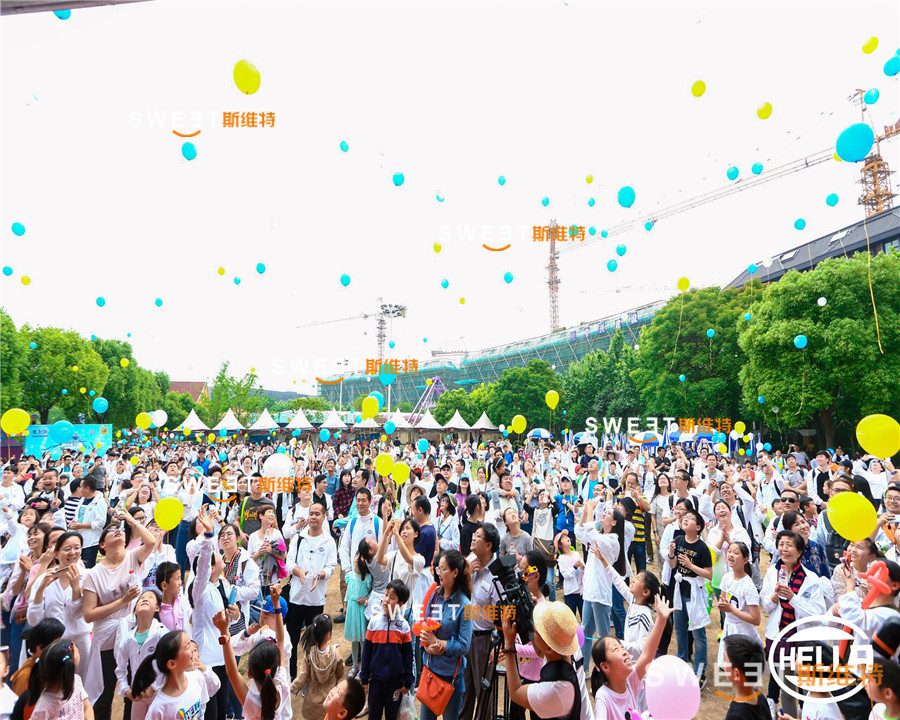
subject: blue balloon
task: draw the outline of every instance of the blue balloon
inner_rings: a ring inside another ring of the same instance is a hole
[[[748,267],[748,272],[751,274],[755,274],[758,270],[758,266],[755,264],[750,264]]]
[[[260,262],[256,266],[256,271],[260,274],[264,274],[266,270],[266,268],[265,264]]]
[[[754,175],[758,175],[762,173],[763,169],[763,164],[758,162],[752,165],[751,171]]]
[[[428,451],[429,447],[429,441],[424,438],[420,438],[417,443],[417,449],[423,454]]]
[[[22,223],[14,222],[11,227],[12,231],[15,235],[20,237],[25,234],[25,227]]]
[[[61,392],[62,395],[67,395],[68,392],[67,389],[62,389]]]
[[[542,197],[541,204],[545,207],[547,207],[550,203],[550,201],[548,197],[544,197],[543,199]]]
[[[441,194],[437,194],[436,197],[437,201],[441,203],[444,202],[445,199]]]
[[[596,229],[594,226],[590,226],[588,231],[591,236],[594,236],[596,233]]]
[[[750,312],[746,313],[743,315],[745,321],[750,321],[752,316]]]
[[[296,437],[300,435],[300,430],[298,429],[294,429],[291,434],[292,434],[292,436]]]
[[[427,343],[427,337],[423,337],[423,343]]]
[[[395,347],[395,343],[394,341],[390,341],[389,343],[389,347],[390,349],[394,349]]]
[[[384,432],[389,435],[395,432],[396,428],[395,424],[391,421],[387,421],[384,426]]]
[[[157,307],[161,307],[163,304],[163,302],[161,298],[157,298],[155,301],[156,308]]]
[[[634,189],[630,186],[624,186],[618,190],[617,197],[618,203],[625,208],[630,208],[634,204],[636,197]]]
[[[875,136],[872,127],[865,123],[854,123],[841,132],[836,141],[836,153],[841,160],[848,162],[858,162],[866,157],[874,144]]]
[[[622,257],[626,254],[627,250],[626,246],[623,244],[619,244],[616,248],[616,252],[618,256]]]
[[[446,290],[449,286],[449,281],[446,279],[442,279],[441,282],[441,287]]]
[[[804,230],[806,226],[806,222],[804,218],[799,218],[794,222],[794,226],[796,230]]]
[[[96,302],[96,304],[100,307],[104,307],[106,303],[106,302],[105,298],[101,297],[97,297]]]
[[[29,345],[29,348],[32,349],[32,350],[37,348],[37,344],[35,342],[31,342]]]
[[[197,157],[197,151],[196,147],[193,143],[189,142],[185,142],[182,147],[182,153],[183,157],[189,161],[191,161]]]
[[[331,435],[330,431],[324,428],[319,431],[319,438],[322,442],[326,442],[330,439]]]
[[[835,193],[830,193],[826,198],[826,203],[829,207],[833,207],[837,205],[839,201],[839,196]]]
[[[62,20],[66,20],[70,18],[71,14],[71,9],[65,9],[63,10],[55,10],[54,13],[56,17]]]
[[[900,56],[895,55],[886,62],[883,69],[885,75],[889,77],[893,77],[900,73]]]
[[[594,207],[595,205],[595,200],[592,196],[590,199],[589,197],[588,203],[589,207]]]
[[[610,272],[614,272],[617,268],[617,261],[614,259],[610,259],[607,264],[607,267]]]
[[[715,330],[711,328],[707,330],[706,334],[708,338],[713,338],[715,335]]]
[[[90,390],[88,394],[89,394],[90,397],[94,397],[96,394],[96,392],[94,390]]]
[[[876,88],[872,88],[865,92],[863,99],[866,104],[869,105],[875,104],[879,100],[880,94],[879,90]]]
[[[769,443],[764,443],[763,447],[765,451],[770,452],[772,448],[772,445]]]
[[[345,273],[341,275],[340,279],[340,283],[345,287],[349,286],[351,280],[349,275]]]
[[[341,141],[340,146],[340,150],[343,152],[347,152],[349,148],[349,144],[345,141]]]
[[[608,236],[608,231],[606,230],[601,230],[601,237],[603,238],[607,238]]]
[[[362,418],[363,419],[361,414],[356,414],[354,419],[356,423],[358,423],[362,422]]]
[[[502,434],[503,434],[504,437],[508,437],[509,433],[509,431],[505,429],[504,429]]]
[[[510,272],[506,272],[504,275],[504,281],[508,284],[512,282],[514,278],[513,279],[513,274]]]
[[[220,452],[218,456],[219,461],[223,463],[227,462],[227,454],[224,452]]]
[[[234,277],[233,281],[235,285],[240,285],[241,283],[241,279],[238,277]]]
[[[500,186],[504,186],[506,182],[506,180],[505,176],[500,175],[498,179],[498,182]]]
[[[764,396],[760,395],[758,398],[758,402],[759,404],[763,404],[765,403],[765,399]]]
[[[280,454],[286,454],[286,450],[284,447],[280,447],[277,449],[277,453]]]
[[[739,175],[739,170],[736,166],[732,166],[727,169],[726,175],[728,179],[732,181],[736,180]]]
[[[794,339],[794,345],[799,349],[803,349],[808,345],[808,340],[805,335],[797,335]]]
[[[644,223],[644,229],[647,231],[651,231],[654,226],[654,222],[652,221],[648,221]]]
[[[684,374],[680,374],[682,375],[679,375],[679,381],[683,383],[686,381],[686,377]]]
[[[222,437],[227,437],[228,432],[226,428],[221,428],[219,431],[219,435]]]
[[[382,393],[378,392],[379,391],[375,391],[371,393],[370,392],[370,396],[376,398],[378,402],[379,407],[379,411],[384,407],[385,403],[385,399]]]
[[[108,409],[109,403],[104,397],[98,397],[93,400],[92,407],[96,413],[100,414],[104,413]]]
[[[8,277],[12,275],[13,273],[13,269],[9,266],[4,266],[2,270],[3,275]]]
[[[398,173],[394,173],[392,179],[395,186],[399,187],[403,185],[405,181],[404,173],[396,172]]]
[[[61,420],[50,426],[49,433],[50,438],[58,444],[62,444],[71,440],[75,433],[75,429],[71,422]]]

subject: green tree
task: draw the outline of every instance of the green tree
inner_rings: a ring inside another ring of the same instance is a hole
[[[301,409],[305,411],[327,411],[331,409],[329,405],[322,397],[301,397],[290,400],[290,409],[296,410]]]
[[[745,290],[709,288],[683,293],[669,301],[655,316],[650,326],[643,330],[640,337],[639,366],[632,376],[641,390],[641,400],[648,415],[682,417],[739,418],[740,390],[737,375],[745,358],[738,345],[738,334],[752,294],[761,297],[761,285],[755,281],[751,294],[749,283]],[[706,335],[710,328],[716,333],[712,339]],[[680,375],[685,375],[685,382],[680,381]]]
[[[162,408],[167,414],[168,418],[166,427],[177,427],[186,419],[190,412],[194,407],[194,402],[190,394],[186,393],[171,392],[167,392],[162,404]]]
[[[108,380],[103,395],[109,403],[109,409],[101,416],[90,411],[89,416],[99,422],[111,423],[117,427],[133,427],[138,414],[142,412],[152,412],[163,407],[164,392],[160,384],[160,374],[166,382],[169,377],[164,373],[155,374],[144,368],[134,359],[130,343],[114,340],[96,339],[90,341],[92,347],[100,355],[108,370]],[[127,367],[122,366],[122,360],[128,360]]]
[[[79,412],[89,416],[92,399],[87,393],[80,393],[81,386],[101,396],[104,392],[109,374],[108,369],[94,347],[74,332],[51,327],[33,328],[25,324],[20,331],[23,361],[21,368],[23,385],[22,409],[38,412],[42,423],[46,423],[51,409],[55,404],[71,419],[76,419]],[[29,347],[30,343],[35,343],[35,350]],[[62,396],[63,388],[68,392]]]
[[[402,413],[411,413],[414,409],[414,405],[409,402],[401,402],[398,406],[398,410]]]
[[[863,416],[879,412],[896,416],[900,398],[900,254],[880,254],[873,257],[860,252],[849,259],[839,258],[822,261],[812,272],[790,272],[766,290],[760,301],[753,305],[752,318],[740,334],[740,345],[746,356],[740,376],[745,412],[780,431],[800,427],[812,419],[819,422],[826,446],[834,447],[835,430],[842,427],[849,432]],[[871,286],[877,306],[882,352],[879,348],[868,275],[871,260]],[[794,339],[802,334],[809,341],[805,349],[795,348]],[[816,300],[824,296],[828,304],[820,306]]]
[[[258,386],[256,374],[251,372],[240,378],[229,376],[228,371],[229,363],[225,362],[221,366],[210,392],[210,400],[202,399],[195,408],[199,417],[211,428],[220,421],[228,409],[232,410],[237,418],[242,424],[247,425],[251,417],[261,411],[265,405],[266,397]]]
[[[0,308],[0,413],[12,408],[20,407],[23,395],[23,387],[21,373],[24,357],[23,349],[28,345],[23,345],[22,340],[12,320],[4,310]]]
[[[442,425],[446,423],[453,417],[454,413],[458,410],[465,421],[471,425],[477,420],[480,413],[475,414],[475,410],[470,396],[464,389],[458,388],[443,393],[440,397],[432,413],[436,421]]]
[[[354,399],[352,406],[353,411],[362,411],[362,404],[365,398],[368,397],[368,394],[363,394]]]
[[[550,408],[546,405],[545,398],[546,393],[551,390],[560,391],[562,386],[560,379],[546,361],[535,359],[529,362],[526,367],[512,368],[505,370],[492,389],[488,414],[494,423],[509,425],[513,417],[518,414],[525,416],[528,430],[538,427],[550,429]],[[559,428],[561,413],[557,412],[554,415],[554,426]]]
[[[171,386],[170,376],[166,372],[158,371],[154,375],[162,395],[164,396],[168,393]]]

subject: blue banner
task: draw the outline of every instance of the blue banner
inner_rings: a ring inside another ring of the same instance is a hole
[[[59,444],[49,437],[50,425],[32,425],[28,427],[29,433],[24,439],[25,443],[24,453],[41,458],[44,452],[50,451],[55,457],[57,452],[82,450],[88,452],[92,449],[96,449],[99,455],[103,455],[113,445],[112,424],[74,424],[75,433],[71,440],[63,444]]]

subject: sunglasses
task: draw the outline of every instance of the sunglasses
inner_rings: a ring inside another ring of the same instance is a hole
[[[799,503],[798,499],[790,496],[787,496],[779,498],[780,501],[784,503],[784,502]]]

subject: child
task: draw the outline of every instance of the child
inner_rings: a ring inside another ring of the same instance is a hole
[[[842,714],[836,702],[832,701],[832,693],[825,691],[811,691],[805,693],[806,698],[803,702],[799,717],[803,720],[842,720]],[[822,667],[831,667],[833,662],[832,648],[819,641],[811,641],[800,645],[806,653],[806,657],[822,657]],[[783,709],[778,710],[778,720],[796,720],[795,718],[785,713]]]
[[[359,715],[365,704],[365,691],[358,681],[352,678],[347,678],[330,690],[325,698],[323,705],[328,720],[351,720]],[[308,704],[304,702],[304,707]]]
[[[644,684],[643,679],[650,663],[654,658],[664,627],[673,610],[664,599],[657,597],[655,603],[657,618],[644,647],[636,663],[632,662],[631,655],[614,636],[605,636],[593,644],[592,655],[594,669],[591,678],[592,690],[595,694],[596,700],[594,720],[619,720],[626,717],[626,713],[639,716],[642,709],[640,699]]]
[[[765,666],[765,660],[763,648],[760,643],[743,634],[723,636],[722,643],[724,653],[722,665],[725,677],[730,681],[734,689],[734,697],[725,716],[725,720],[771,720],[769,700],[761,693],[754,689],[761,681]]]
[[[401,580],[393,580],[388,585],[382,601],[383,613],[373,616],[369,622],[362,653],[362,663],[358,678],[368,695],[369,707],[369,720],[381,720],[383,710],[387,720],[396,720],[402,696],[408,693],[414,682],[412,637],[410,627],[400,610],[409,598],[409,589]],[[373,685],[369,691],[370,678]]]
[[[629,605],[625,625],[625,634],[623,644],[631,656],[633,662],[637,662],[646,643],[653,624],[651,604],[656,597],[660,595],[660,583],[652,572],[644,570],[631,577],[630,585],[626,585],[624,579],[608,561],[601,551],[599,558],[614,586]]]
[[[116,664],[115,672],[118,683],[118,694],[125,698],[125,712],[130,714],[131,720],[143,720],[150,705],[149,698],[135,702],[131,695],[130,682],[143,659],[155,653],[158,640],[168,631],[159,620],[159,597],[155,590],[146,590],[139,597],[135,606],[135,618],[124,618],[119,621],[114,649]]]
[[[584,562],[581,556],[575,553],[567,530],[564,530],[556,536],[555,541],[559,554],[557,562],[563,580],[564,602],[571,609],[577,618],[582,617],[584,567]]]
[[[182,591],[182,569],[177,563],[169,562],[162,562],[156,569],[155,582],[161,593],[159,620],[167,630],[184,630],[191,627],[191,619],[192,609],[188,598]]]
[[[9,720],[13,712],[17,699],[16,695],[5,681],[8,673],[8,666],[7,657],[5,652],[0,652],[0,683],[2,683],[2,687],[0,687],[0,720]]]
[[[32,720],[93,720],[93,710],[80,678],[74,671],[80,659],[77,646],[69,640],[58,640],[46,648],[41,656],[37,670],[31,673],[29,693],[35,704],[34,709],[31,715]]]
[[[305,628],[298,644],[298,652],[300,663],[297,677],[291,686],[291,692],[296,695],[305,688],[305,694],[302,713],[307,720],[323,720],[326,714],[324,704],[330,692],[344,675],[344,664],[339,644],[330,645],[333,626],[332,619],[327,615],[323,614],[316,617],[311,625]]]
[[[365,561],[360,555],[364,548],[360,548],[354,559],[355,570],[348,571],[346,575],[347,589],[345,600],[347,604],[346,620],[344,631],[344,639],[352,643],[352,660],[353,666],[348,677],[356,677],[359,671],[361,642],[365,639],[367,620],[365,614],[365,608],[372,585],[372,576]],[[360,543],[365,543],[367,539],[363,538]]]
[[[240,656],[247,652],[264,640],[277,640],[279,624],[283,627],[283,622],[288,612],[287,602],[280,595],[280,586],[276,585],[270,589],[271,594],[265,598],[265,602],[260,609],[260,622],[253,624],[244,631],[231,636],[231,643],[236,655]],[[291,643],[284,643],[283,650],[289,663],[291,655]],[[278,602],[278,611],[276,611],[274,603]]]
[[[244,720],[290,720],[292,716],[291,700],[284,651],[284,627],[281,613],[268,613],[274,616],[276,625],[274,642],[270,642],[268,637],[254,646],[248,654],[247,674],[251,681],[249,689],[238,669],[235,652],[231,646],[228,634],[229,623],[224,611],[217,613],[214,621],[222,636],[228,638],[223,647],[226,670],[235,693],[243,708]],[[280,603],[279,586],[271,587],[270,604]]]
[[[878,657],[873,661],[873,672],[869,675],[866,686],[867,694],[874,705],[868,720],[883,720],[900,717],[900,666],[895,662]],[[880,683],[876,679],[880,673]]]
[[[726,562],[730,570],[723,575],[720,595],[717,606],[724,618],[722,636],[743,635],[759,642],[758,627],[761,621],[761,614],[759,604],[759,595],[752,581],[749,548],[743,541],[729,544],[726,555]],[[717,664],[723,667],[725,647],[724,643],[720,643]]]
[[[170,631],[159,639],[154,656],[146,657],[137,670],[131,689],[132,697],[138,700],[151,691],[158,677],[157,668],[165,680],[153,698],[146,716],[146,720],[199,720],[204,717],[204,711],[210,700],[220,689],[220,680],[210,668],[202,669],[189,636],[184,631]]]

